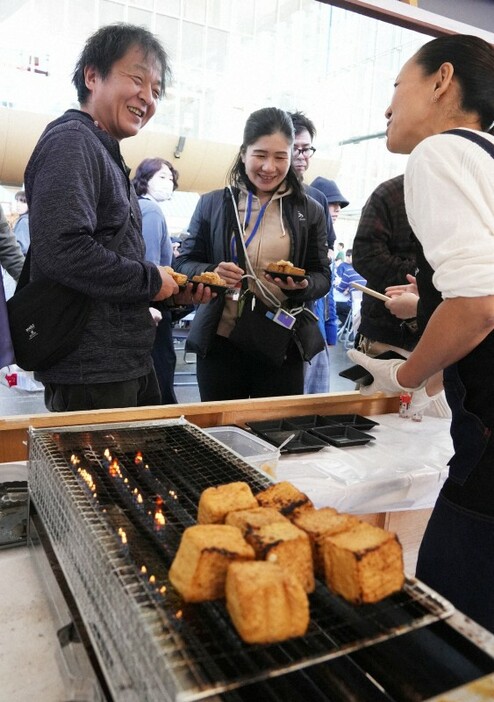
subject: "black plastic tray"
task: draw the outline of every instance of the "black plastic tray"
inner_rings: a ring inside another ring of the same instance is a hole
[[[339,415],[332,415],[326,418],[331,420],[336,423],[351,426],[356,429],[364,430],[371,429],[374,427],[379,425],[379,423],[367,417],[361,415],[355,414],[341,414]]]
[[[332,445],[340,448],[367,444],[369,441],[374,440],[374,437],[350,426],[346,425],[336,425],[315,428],[311,429],[310,433]]]
[[[315,415],[305,415],[303,416],[290,417],[284,420],[296,428],[301,429],[308,430],[312,428],[323,426],[333,425],[340,422],[335,422],[331,416]]]
[[[278,447],[293,434],[295,436],[281,449],[281,453],[294,453],[312,451],[317,451],[328,447],[328,442],[306,431],[297,429],[292,427],[281,430],[256,431],[256,433],[267,441]]]
[[[304,280],[308,280],[308,277],[306,275],[296,274],[285,273],[272,271],[265,269],[264,272],[273,278],[278,278],[283,281],[287,282],[290,276],[294,282],[300,282]]]
[[[259,434],[268,431],[276,431],[287,430],[291,429],[292,431],[297,428],[292,422],[291,419],[272,419],[274,420],[255,421],[251,422],[247,422],[246,425],[251,428],[253,432]]]

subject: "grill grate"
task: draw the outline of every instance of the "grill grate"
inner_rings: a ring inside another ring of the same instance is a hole
[[[185,527],[195,523],[199,495],[208,486],[239,480],[247,482],[255,493],[269,485],[269,480],[204,432],[183,420],[101,426],[96,429],[30,429],[29,485],[32,497],[74,597],[114,697],[124,701],[198,700],[256,681],[313,665],[437,621],[453,612],[452,606],[419,582],[408,579],[404,590],[378,604],[355,607],[332,595],[321,583],[310,597],[311,623],[306,636],[275,645],[247,646],[237,635],[221,601],[190,605],[181,601],[168,580],[167,573]]]

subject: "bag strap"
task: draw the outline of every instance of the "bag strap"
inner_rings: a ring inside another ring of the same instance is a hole
[[[465,138],[477,144],[482,148],[494,158],[494,144],[480,135],[478,132],[467,131],[462,129],[451,129],[443,133],[447,134],[454,134]]]
[[[244,296],[248,291],[248,278],[253,279],[262,297],[270,304],[276,308],[281,308],[282,304],[276,297],[259,278],[256,274],[248,257],[244,240],[242,236],[242,228],[237,203],[232,189],[229,185],[226,192],[229,192],[234,213],[233,227],[236,244],[238,261],[240,265],[246,273],[242,278],[241,285]]]
[[[30,282],[31,247],[31,244],[28,248],[22,270],[16,287],[16,291],[21,289]],[[130,218],[130,208],[124,223],[119,229],[117,233],[104,248],[113,251],[117,250],[127,231]]]

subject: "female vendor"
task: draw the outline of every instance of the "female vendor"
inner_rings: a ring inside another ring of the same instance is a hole
[[[364,395],[380,391],[391,393],[421,388],[432,375],[443,369],[445,392],[452,411],[451,431],[455,452],[449,464],[449,475],[439,495],[421,545],[416,575],[470,617],[494,632],[494,292],[494,50],[491,44],[474,36],[458,35],[437,38],[424,45],[402,68],[396,80],[393,97],[386,113],[388,150],[410,155],[405,174],[405,199],[408,218],[419,243],[418,290],[426,325],[419,343],[406,361],[378,361],[353,350],[348,353],[352,360],[366,367],[374,377],[373,384],[360,390]],[[438,304],[435,289],[442,297]]]

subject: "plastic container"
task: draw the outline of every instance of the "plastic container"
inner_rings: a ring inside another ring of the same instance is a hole
[[[280,452],[277,448],[260,438],[240,428],[231,426],[223,426],[219,427],[211,427],[203,430],[245,459],[244,460],[255,468],[264,472],[272,477],[276,477],[276,470],[280,456]]]

